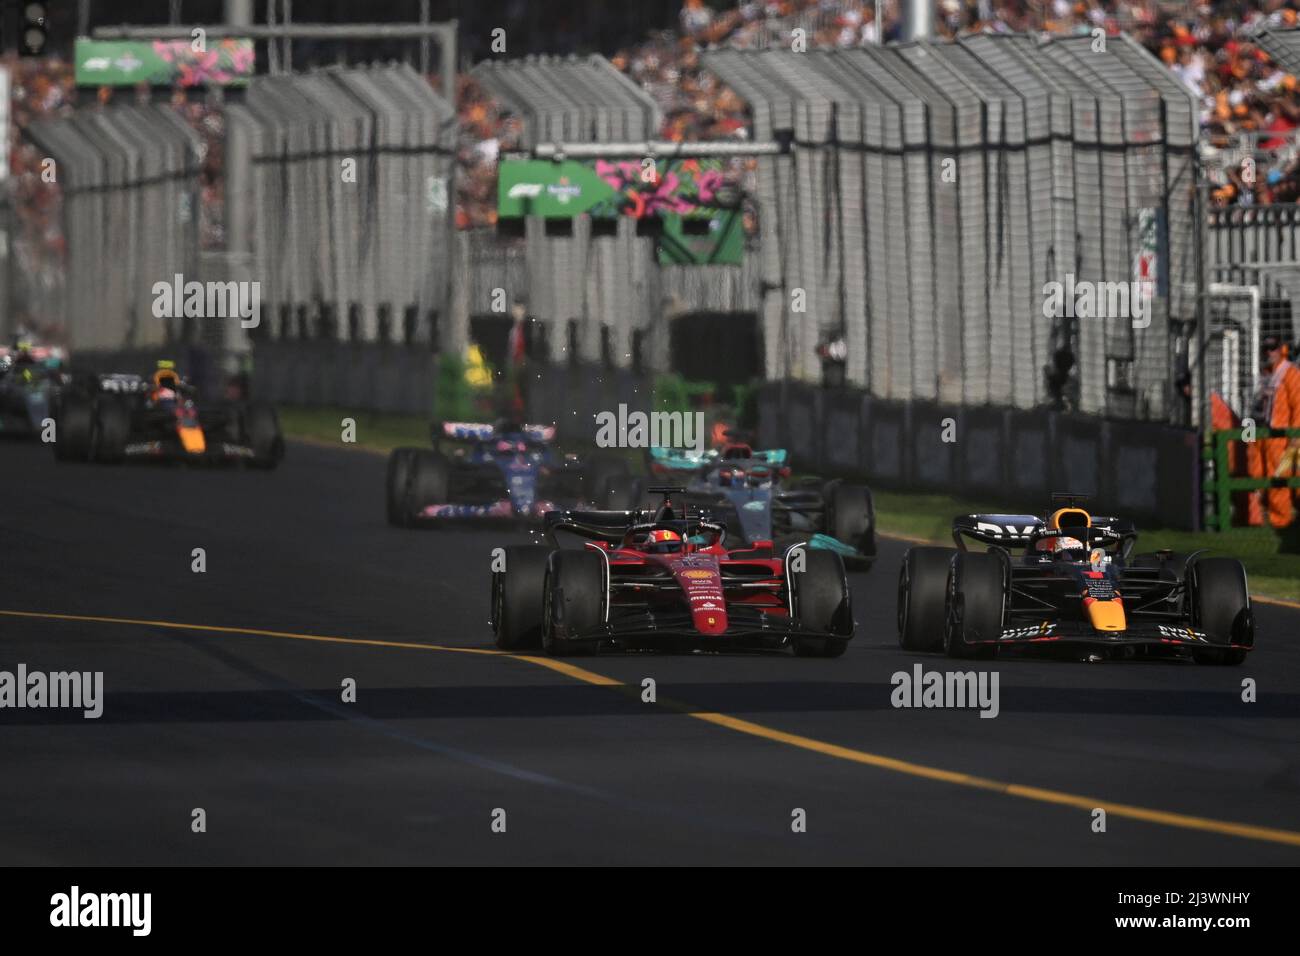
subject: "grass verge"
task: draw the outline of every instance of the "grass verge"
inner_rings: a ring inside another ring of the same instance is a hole
[[[330,407],[314,408],[295,406],[280,406],[277,410],[284,437],[387,453],[400,446],[428,447],[431,443],[429,428],[430,420],[425,416],[378,412]],[[355,421],[355,444],[345,444],[342,440],[345,418]]]

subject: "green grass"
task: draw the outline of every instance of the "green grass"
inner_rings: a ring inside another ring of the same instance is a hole
[[[1267,529],[1236,529],[1222,534],[1211,532],[1194,533],[1162,529],[1139,530],[1138,549],[1145,552],[1166,549],[1185,553],[1202,549],[1241,559],[1247,569],[1253,593],[1289,600],[1300,600],[1300,555],[1279,553],[1277,536]],[[418,415],[405,415],[338,408],[312,408],[285,405],[278,410],[283,432],[289,437],[386,452],[400,446],[428,447],[430,443],[428,418]],[[989,503],[939,494],[898,492],[874,490],[878,527],[883,533],[918,538],[940,544],[951,544],[951,519],[958,514],[1003,512],[1007,509]],[[342,420],[349,417],[356,421],[356,445],[348,446],[341,442]],[[629,461],[640,462],[640,453],[628,451]]]
[[[333,407],[313,408],[294,406],[281,406],[277,409],[283,434],[287,437],[336,444],[341,447],[358,447],[386,453],[399,446],[430,447],[430,420],[425,416],[374,412]],[[356,444],[351,446],[342,443],[343,423],[344,418],[352,418],[356,424]]]
[[[1281,599],[1300,600],[1300,555],[1279,553],[1277,536],[1270,530],[1261,528],[1234,529],[1225,533],[1207,532],[1190,532],[1162,529],[1143,531],[1139,525],[1138,550],[1143,551],[1169,550],[1186,553],[1202,549],[1239,559],[1245,564],[1253,593]],[[966,500],[946,495],[874,491],[878,527],[881,532],[919,538],[939,544],[951,545],[951,523],[953,516],[960,514],[1005,512],[1005,508],[985,502]]]

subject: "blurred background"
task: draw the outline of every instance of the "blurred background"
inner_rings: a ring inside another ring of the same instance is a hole
[[[0,333],[57,343],[97,367],[178,354],[210,389],[236,378],[280,403],[455,417],[523,413],[584,435],[593,412],[627,401],[664,407],[720,407],[812,469],[865,472],[884,485],[1033,494],[1080,480],[1111,504],[1179,526],[1293,523],[1287,434],[1251,453],[1232,437],[1244,418],[1278,430],[1300,428],[1300,411],[1279,400],[1297,337],[1290,294],[1300,281],[1297,229],[1300,40],[1295,2],[1067,2],[786,0],[726,2],[294,2],[64,0],[2,7],[9,124]],[[153,286],[180,274],[185,280],[259,282],[263,316],[257,329],[202,316],[155,318]],[[1070,278],[1140,293],[1148,322],[1045,309],[1046,285]],[[928,424],[951,417],[980,440],[943,446]],[[397,31],[331,37],[325,27],[365,22]],[[214,31],[196,52],[189,28]],[[318,35],[270,36],[287,25]],[[1260,483],[1227,491],[1226,477]]]

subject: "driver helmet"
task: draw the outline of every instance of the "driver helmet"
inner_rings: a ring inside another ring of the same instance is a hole
[[[666,529],[653,529],[647,536],[644,550],[650,553],[674,553],[683,549],[683,539],[677,532]]]
[[[172,368],[161,368],[154,372],[153,377],[153,383],[156,388],[178,388],[180,384],[180,377]]]

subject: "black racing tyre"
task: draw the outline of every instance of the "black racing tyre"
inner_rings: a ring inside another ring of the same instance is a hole
[[[604,623],[605,585],[604,559],[591,550],[560,550],[552,551],[548,561],[544,591],[542,646],[551,656],[563,656],[595,649],[595,641],[574,641],[571,636],[590,632]]]
[[[792,601],[797,625],[803,630],[825,633],[826,637],[798,637],[794,646],[797,656],[838,657],[843,654],[853,631],[851,600],[843,561],[837,552],[804,548],[804,571],[791,571]]]
[[[118,463],[123,460],[130,433],[130,411],[121,401],[110,398],[101,398],[95,408],[92,444],[92,454],[96,460],[106,463]]]
[[[492,572],[492,607],[491,620],[498,647],[507,650],[533,649],[541,647],[544,605],[544,589],[548,559],[552,549],[544,545],[525,545],[504,548],[504,570]]]
[[[253,452],[253,457],[249,464],[253,467],[270,470],[276,467],[284,455],[284,443],[276,411],[270,406],[262,404],[251,404],[242,412],[243,432],[243,439]]]
[[[874,502],[870,491],[866,486],[839,481],[831,481],[825,489],[826,527],[827,533],[838,540],[857,549],[867,561],[858,558],[858,563],[870,568],[870,561],[876,554]]]
[[[947,602],[949,570],[957,549],[938,547],[912,547],[905,554],[900,571],[898,591],[897,617],[900,647],[907,651],[940,652],[944,650],[944,634],[947,617]]]
[[[604,507],[611,510],[626,511],[638,510],[645,507],[643,484],[642,479],[629,474],[612,476],[607,480]]]
[[[91,402],[79,397],[68,397],[64,401],[56,422],[54,452],[56,459],[67,461],[85,461],[90,458],[94,428],[94,408]]]
[[[1211,557],[1194,560],[1188,571],[1188,581],[1191,594],[1192,626],[1205,631],[1218,639],[1230,638],[1235,643],[1254,644],[1254,628],[1245,570],[1239,560],[1223,557]],[[1248,651],[1242,648],[1215,648],[1194,652],[1193,657],[1197,663],[1235,666],[1244,662]]]
[[[611,455],[596,455],[588,461],[583,472],[583,497],[597,508],[604,508],[610,492],[610,484],[612,480],[630,476],[630,465],[626,459]]]
[[[420,449],[404,447],[395,449],[390,453],[387,464],[386,487],[386,515],[389,524],[400,528],[410,523],[410,516],[406,511],[407,488],[410,476],[410,460]]]
[[[947,619],[944,635],[944,649],[949,657],[964,659],[989,659],[996,654],[996,645],[977,646],[976,641],[995,641],[1000,638],[1003,627],[1006,603],[1005,557],[996,553],[959,552],[952,563],[949,577]]]
[[[415,450],[409,460],[409,471],[404,502],[404,514],[408,516],[408,520],[414,520],[414,516],[428,505],[448,502],[451,466],[449,460],[439,452],[428,450]]]

